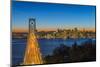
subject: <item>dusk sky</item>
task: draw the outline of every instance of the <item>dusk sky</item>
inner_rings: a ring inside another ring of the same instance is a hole
[[[79,5],[59,4],[42,3],[30,2],[21,2],[15,1],[13,2],[12,3],[12,28],[15,29],[13,28],[18,29],[16,28],[21,29],[28,29],[28,24],[29,18],[36,18],[37,28],[40,29],[50,29],[65,28],[65,29],[68,28],[72,28],[76,27],[81,28],[95,28],[95,6],[83,6]]]

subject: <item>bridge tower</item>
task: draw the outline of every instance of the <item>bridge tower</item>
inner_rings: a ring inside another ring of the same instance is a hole
[[[32,33],[36,33],[37,32],[36,27],[36,19],[30,18],[29,21],[29,33],[34,32]]]
[[[32,18],[30,18],[29,21],[29,31],[27,40],[27,44],[25,52],[24,60],[23,64],[25,65],[36,64],[42,64],[43,62],[41,55],[40,49],[39,46],[36,35],[36,20]]]

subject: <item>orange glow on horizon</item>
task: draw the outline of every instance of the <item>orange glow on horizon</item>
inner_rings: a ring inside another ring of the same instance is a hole
[[[47,28],[45,29],[41,28],[40,30],[40,28],[36,30],[41,31],[56,31],[58,29],[51,28]],[[17,29],[13,29],[12,32],[28,32],[28,29],[21,29],[15,28]]]
[[[89,29],[83,28],[78,28],[78,30],[83,31],[90,31],[95,32],[96,31],[95,28],[87,28]],[[28,29],[21,29],[15,28],[17,29],[12,29],[12,32],[28,32]],[[48,28],[44,29],[40,28],[42,29],[36,29],[39,31],[46,31],[44,32],[49,31],[56,31],[57,29],[52,28]]]
[[[28,32],[28,30],[26,29],[12,29],[12,32]]]

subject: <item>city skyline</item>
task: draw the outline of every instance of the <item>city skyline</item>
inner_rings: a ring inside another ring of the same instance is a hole
[[[28,29],[28,24],[29,18],[36,18],[37,29],[40,30],[55,30],[59,28],[62,29],[67,29],[65,28],[69,29],[69,28],[71,29],[76,27],[79,28],[91,29],[95,29],[95,6],[83,6],[79,5],[63,4],[55,4],[43,3],[35,2],[37,3],[31,2],[18,2],[15,1],[11,4],[13,5],[12,10],[12,29],[15,30],[23,30],[23,31]]]

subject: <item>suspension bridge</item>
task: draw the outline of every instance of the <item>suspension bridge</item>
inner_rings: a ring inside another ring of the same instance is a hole
[[[26,48],[25,53],[23,64],[25,65],[38,64],[43,64],[43,62],[41,54],[40,49],[37,38],[36,33],[37,32],[36,27],[36,19],[32,18],[30,18],[29,21],[29,31],[27,40],[27,44]]]

